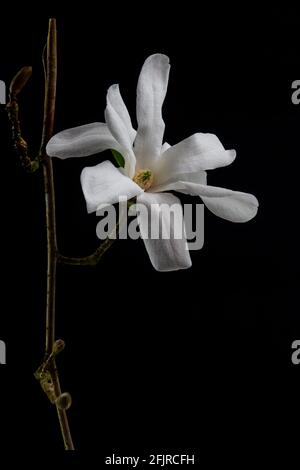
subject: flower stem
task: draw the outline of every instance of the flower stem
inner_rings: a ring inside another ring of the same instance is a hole
[[[81,266],[96,266],[104,254],[111,246],[115,240],[115,238],[110,238],[108,237],[92,254],[85,257],[72,257],[64,256],[59,254],[57,260],[61,263],[66,265]]]
[[[48,358],[52,352],[55,340],[55,301],[56,287],[57,249],[56,226],[55,197],[52,162],[45,152],[46,145],[53,133],[55,109],[57,71],[57,41],[56,20],[50,18],[47,42],[47,57],[44,111],[43,130],[40,151],[40,157],[43,163],[43,170],[45,190],[46,223],[47,235],[47,283],[46,306],[46,327],[45,350],[45,357]],[[56,405],[61,432],[66,450],[74,450],[74,446],[72,440],[66,410],[60,408]],[[54,396],[58,398],[61,394],[60,382],[55,360],[54,358],[49,365],[49,370],[54,392]]]
[[[59,253],[57,255],[57,261],[62,264],[66,265],[79,266],[96,266],[106,252],[112,245],[117,238],[120,232],[126,221],[126,219],[124,215],[119,215],[119,219],[115,226],[107,237],[93,253],[87,256],[83,257],[74,257],[64,256]],[[128,207],[134,203],[135,199],[128,202]]]

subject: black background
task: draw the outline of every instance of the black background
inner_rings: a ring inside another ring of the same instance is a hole
[[[266,460],[286,449],[282,441],[288,442],[289,450],[295,449],[299,422],[299,367],[291,363],[291,343],[300,337],[298,288],[299,274],[298,232],[299,118],[300,108],[291,103],[291,83],[300,76],[299,39],[300,16],[294,10],[274,7],[269,10],[196,7],[187,2],[179,8],[173,5],[163,12],[159,3],[137,8],[99,5],[99,11],[87,8],[72,15],[53,10],[49,13],[57,17],[59,53],[59,72],[56,131],[94,121],[103,121],[107,87],[118,82],[132,117],[135,111],[135,88],[140,69],[147,55],[157,52],[168,54],[172,64],[168,92],[164,107],[167,141],[173,144],[198,131],[215,133],[226,147],[237,149],[237,158],[232,166],[209,172],[208,184],[254,193],[260,201],[258,216],[247,224],[231,224],[205,211],[205,248],[192,254],[193,268],[183,272],[157,273],[151,266],[142,241],[117,241],[96,268],[61,267],[58,272],[57,303],[57,336],[65,339],[67,347],[59,359],[63,390],[72,393],[73,405],[69,414],[75,445],[83,454],[96,455],[99,466],[106,454],[137,455],[143,451],[196,451],[200,463],[208,455],[213,463],[218,456],[231,462],[238,459],[238,450],[243,450],[243,460],[263,454]],[[43,354],[46,250],[42,176],[23,173],[11,149],[6,114],[1,105],[1,169],[3,254],[2,277],[3,296],[0,329],[0,338],[7,343],[7,365],[0,368],[1,448],[22,448],[30,454],[40,450],[47,454],[62,449],[55,413],[32,376]],[[41,124],[43,80],[41,56],[46,37],[48,12],[28,14],[17,11],[1,24],[0,78],[7,83],[22,65],[33,65],[33,78],[21,97],[25,133],[34,152],[38,149]],[[95,215],[87,215],[79,181],[81,168],[111,157],[109,152],[84,159],[54,161],[59,245],[64,255],[88,255],[97,245]]]

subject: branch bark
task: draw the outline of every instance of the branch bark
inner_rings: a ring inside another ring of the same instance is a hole
[[[57,39],[56,20],[50,18],[47,42],[47,56],[44,109],[43,129],[40,150],[40,159],[43,163],[43,170],[45,190],[46,223],[47,235],[47,283],[46,306],[46,327],[45,350],[45,362],[53,351],[55,340],[55,308],[56,288],[57,248],[56,226],[55,195],[52,161],[46,154],[46,144],[53,134],[55,110],[57,71]],[[66,409],[61,409],[56,403],[57,412],[64,444],[66,450],[74,450]],[[53,387],[54,397],[59,398],[61,394],[61,390],[59,377],[55,357],[50,362],[47,370],[51,379]]]

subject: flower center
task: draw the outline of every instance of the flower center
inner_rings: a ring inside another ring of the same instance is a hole
[[[142,189],[146,191],[147,190],[152,186],[153,182],[154,176],[152,171],[148,169],[142,169],[144,170],[139,170],[135,175],[133,179],[134,182],[139,185]]]

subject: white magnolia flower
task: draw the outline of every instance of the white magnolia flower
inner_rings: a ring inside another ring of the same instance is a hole
[[[104,205],[110,205],[118,202],[120,196],[125,196],[129,199],[136,197],[138,203],[150,208],[154,205],[180,203],[177,197],[164,191],[175,191],[200,197],[208,209],[216,215],[233,222],[245,222],[253,218],[257,213],[258,201],[253,195],[213,186],[208,186],[206,180],[206,171],[231,164],[237,153],[233,150],[226,150],[215,135],[207,133],[196,133],[172,147],[163,141],[165,125],[162,116],[162,106],[166,95],[170,65],[168,57],[161,54],[149,56],[143,65],[137,85],[137,131],[133,128],[129,114],[121,96],[118,85],[113,85],[108,89],[105,116],[106,123],[94,123],[66,130],[52,137],[47,146],[47,155],[63,158],[88,156],[111,148],[123,155],[125,162],[125,169],[118,169],[109,161],[105,161],[95,166],[84,168],[81,175],[81,182],[89,213],[95,211]],[[169,271],[191,267],[191,260],[185,239],[176,239],[172,238],[155,240],[144,239],[145,245],[153,266],[160,271]],[[145,216],[139,215],[140,230],[142,234],[147,223]]]

